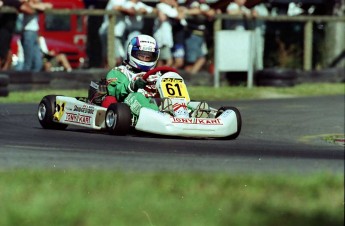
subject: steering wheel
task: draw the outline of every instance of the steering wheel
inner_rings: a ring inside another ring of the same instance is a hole
[[[164,73],[169,72],[173,72],[178,73],[178,71],[174,68],[167,66],[159,66],[161,67],[157,67],[147,72],[146,73],[142,78],[142,79],[146,81],[149,76],[156,73],[160,71],[160,72]]]

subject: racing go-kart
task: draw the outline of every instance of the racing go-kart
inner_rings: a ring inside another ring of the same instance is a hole
[[[201,101],[191,101],[183,78],[174,69],[165,67],[160,67],[148,72],[142,77],[145,81],[152,73],[160,73],[161,76],[156,80],[156,87],[159,93],[160,98],[155,99],[156,103],[160,104],[162,100],[169,98],[173,106],[173,112],[156,111],[148,108],[141,107],[139,117],[132,115],[130,108],[127,104],[118,102],[110,104],[107,108],[103,107],[99,104],[92,103],[89,97],[70,97],[59,95],[50,95],[43,97],[38,107],[38,119],[42,127],[46,129],[64,129],[69,125],[75,125],[97,130],[106,130],[115,135],[126,135],[133,129],[144,132],[162,135],[186,137],[216,138],[231,139],[237,138],[240,134],[242,122],[239,110],[235,107],[228,107],[224,106],[217,109],[210,107],[207,113],[207,117],[199,117],[192,114]],[[94,88],[98,89],[97,83],[91,82]]]

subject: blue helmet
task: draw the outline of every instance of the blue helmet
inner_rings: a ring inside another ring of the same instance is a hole
[[[127,51],[127,63],[133,67],[142,71],[148,71],[154,68],[158,60],[160,51],[157,44],[156,40],[152,37],[148,35],[139,35],[133,38],[132,38],[128,46]],[[146,56],[147,60],[143,60],[142,56]]]

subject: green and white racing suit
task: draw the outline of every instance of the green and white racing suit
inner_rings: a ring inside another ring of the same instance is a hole
[[[158,106],[154,102],[150,102],[151,97],[157,96],[157,89],[140,89],[135,93],[130,87],[131,81],[136,79],[137,76],[142,76],[147,72],[136,73],[130,70],[130,65],[121,65],[110,70],[106,76],[108,95],[116,97],[117,101],[126,103],[130,108],[133,115],[138,116],[141,108],[144,107],[149,108],[154,110],[158,110]],[[151,90],[152,92],[148,92]]]

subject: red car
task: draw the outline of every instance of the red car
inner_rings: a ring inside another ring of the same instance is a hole
[[[86,56],[86,37],[87,21],[85,16],[75,15],[70,15],[48,14],[43,13],[39,15],[40,35],[44,37],[46,41],[49,50],[53,50],[57,53],[62,53],[66,55],[73,69],[74,68],[81,68],[85,62]],[[53,4],[53,9],[84,9],[84,5],[83,0],[61,0],[57,1],[53,0],[43,0],[43,2],[49,2]],[[12,60],[13,61],[12,65],[15,67],[23,61],[23,58],[20,53],[20,48],[18,40],[20,40],[20,36],[16,35],[12,38],[11,49],[13,55]]]
[[[62,53],[66,55],[69,61],[72,68],[80,68],[83,66],[85,59],[85,51],[81,51],[77,46],[63,41],[57,40],[59,39],[46,38],[46,42],[49,50],[53,50],[57,53]],[[14,69],[19,68],[21,64],[22,65],[24,61],[23,52],[20,40],[20,36],[19,35],[15,35],[12,39],[11,45],[12,57],[12,66]]]

